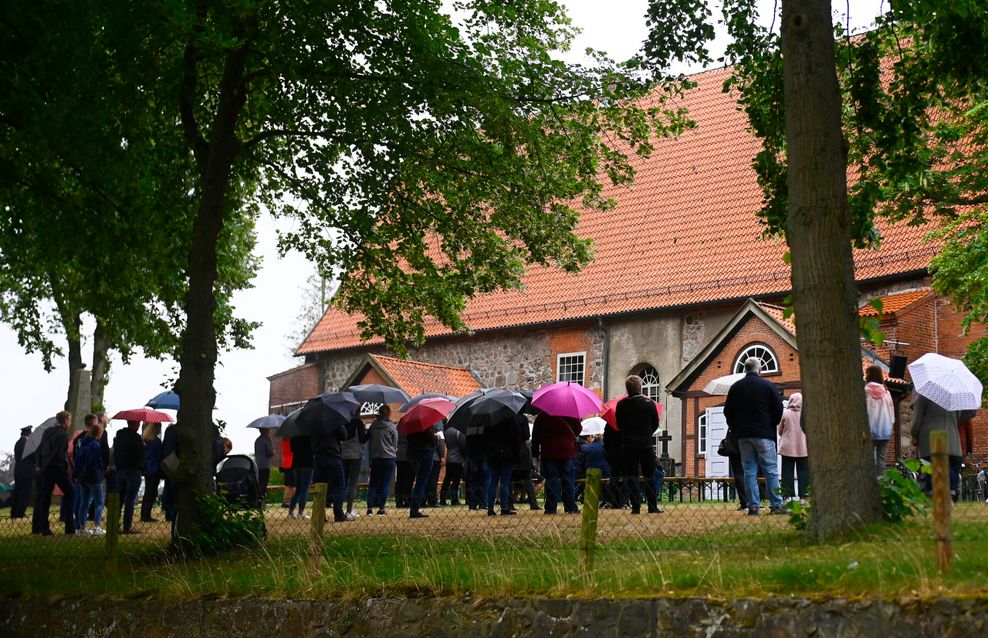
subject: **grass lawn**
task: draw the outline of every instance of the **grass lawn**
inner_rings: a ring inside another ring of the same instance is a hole
[[[191,596],[244,595],[283,597],[418,595],[547,596],[778,596],[855,596],[968,595],[988,593],[988,527],[981,521],[955,524],[955,570],[948,575],[938,575],[930,527],[913,523],[875,526],[841,543],[809,546],[798,533],[774,528],[754,535],[743,524],[708,532],[703,544],[687,537],[644,537],[640,534],[624,534],[600,541],[591,573],[582,568],[580,551],[537,539],[494,534],[479,538],[431,538],[417,534],[353,534],[359,527],[325,537],[322,559],[311,560],[304,535],[274,536],[262,548],[234,550],[224,556],[186,562],[177,561],[161,551],[159,542],[142,542],[127,538],[115,570],[104,560],[104,544],[34,537],[0,539],[0,595],[87,595],[183,597]]]

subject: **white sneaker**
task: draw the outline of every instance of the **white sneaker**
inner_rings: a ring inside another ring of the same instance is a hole
[[[105,530],[103,528],[96,526],[98,527],[93,528],[91,532],[91,535],[98,536],[102,536],[106,534]]]
[[[302,513],[295,517],[302,520],[310,520],[310,516],[308,514]]]
[[[84,529],[78,529],[75,531],[75,535],[80,537],[84,536],[88,536],[90,534]]]
[[[354,520],[359,517],[359,513],[356,511],[352,511],[348,513],[347,512],[346,518],[351,521]]]
[[[296,517],[296,515],[294,513],[290,512],[287,514],[287,518],[290,519],[295,519]]]

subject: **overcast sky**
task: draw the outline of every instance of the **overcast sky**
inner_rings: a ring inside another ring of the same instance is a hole
[[[286,339],[300,310],[303,286],[312,269],[303,257],[293,253],[284,258],[277,257],[275,221],[264,215],[258,222],[259,241],[255,252],[264,258],[253,289],[236,293],[234,302],[239,316],[262,322],[262,326],[255,332],[253,350],[222,353],[216,373],[217,404],[216,417],[227,422],[227,435],[234,441],[234,452],[252,452],[256,431],[244,428],[249,421],[267,413],[268,389],[267,376],[297,365],[299,361],[290,355]],[[21,426],[38,424],[62,408],[67,390],[67,375],[64,359],[58,360],[56,369],[49,375],[43,371],[40,355],[26,355],[18,345],[15,332],[0,324],[0,395],[3,399],[4,418],[0,430],[0,451],[11,451]],[[605,51],[614,59],[627,59],[637,51],[645,36],[644,16],[647,0],[568,0],[567,4],[575,25],[583,29],[583,36],[572,49],[575,56],[588,46]],[[114,360],[104,402],[112,415],[116,411],[143,406],[148,399],[163,390],[162,383],[178,374],[172,361],[161,362],[137,357],[127,367]],[[855,0],[850,3],[852,29],[866,27],[885,5],[881,0]],[[768,25],[774,1],[760,0],[764,22]],[[835,12],[844,22],[846,2],[834,1]],[[91,366],[91,344],[84,344],[84,360]],[[122,422],[112,422],[111,434]],[[719,16],[719,3],[715,3],[715,16]]]

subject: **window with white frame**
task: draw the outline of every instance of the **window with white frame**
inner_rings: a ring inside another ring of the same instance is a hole
[[[651,366],[647,365],[638,372],[638,376],[642,379],[642,394],[647,397],[655,401],[660,402],[661,387],[660,387],[658,370]]]
[[[557,373],[556,378],[557,382],[571,382],[583,385],[585,380],[585,366],[586,352],[578,353],[565,353],[557,355]]]
[[[707,413],[705,412],[698,417],[697,424],[698,447],[699,455],[704,456],[706,455],[707,439]]]
[[[761,360],[761,374],[779,373],[780,369],[778,360],[774,352],[767,346],[763,344],[753,344],[748,346],[739,354],[734,365],[733,373],[744,373],[744,362],[752,356]]]

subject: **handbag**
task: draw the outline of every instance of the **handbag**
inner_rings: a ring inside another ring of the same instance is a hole
[[[717,450],[718,455],[726,457],[740,454],[740,450],[734,438],[728,435],[723,438],[720,443]]]
[[[169,480],[174,481],[178,478],[179,466],[180,464],[178,455],[174,452],[172,452],[160,462],[160,469]]]

